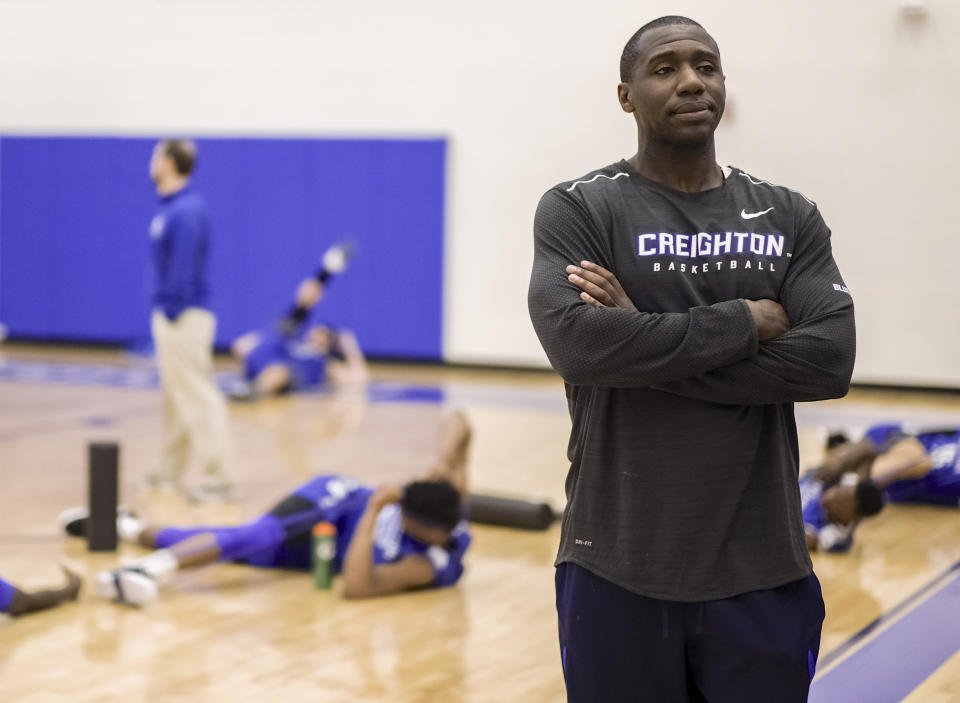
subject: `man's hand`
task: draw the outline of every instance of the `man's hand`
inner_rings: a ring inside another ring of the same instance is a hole
[[[399,502],[403,496],[403,487],[395,484],[384,484],[378,487],[370,499],[370,503],[379,507],[383,507],[390,504]]]
[[[617,279],[610,271],[590,261],[581,261],[579,266],[571,265],[566,268],[569,281],[581,289],[580,299],[596,307],[615,307],[633,311],[637,310]]]
[[[791,324],[784,310],[780,304],[772,300],[766,299],[758,300],[745,300],[753,316],[760,342],[766,341],[779,336],[790,329]]]
[[[60,563],[60,567],[64,574],[67,580],[67,584],[64,588],[64,595],[66,599],[73,600],[77,599],[82,585],[82,581],[79,575],[74,572],[65,565]]]
[[[616,307],[636,312],[636,308],[612,272],[590,261],[581,261],[579,266],[571,265],[567,266],[568,280],[582,290],[580,298],[594,307]],[[779,336],[790,329],[791,324],[782,306],[773,300],[762,299],[760,300],[745,300],[752,314],[758,333],[758,339],[762,342]]]

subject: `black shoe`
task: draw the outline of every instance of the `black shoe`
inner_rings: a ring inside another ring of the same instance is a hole
[[[81,537],[85,536],[89,517],[89,512],[87,508],[78,506],[67,509],[58,517],[58,523],[67,535],[75,537]],[[123,506],[118,506],[117,511],[117,521],[128,517],[133,518],[138,518],[137,514]]]

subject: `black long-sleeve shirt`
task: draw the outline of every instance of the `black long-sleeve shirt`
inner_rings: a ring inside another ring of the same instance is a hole
[[[855,354],[854,304],[832,257],[829,232],[815,205],[799,194],[728,167],[721,187],[697,193],[679,192],[637,174],[624,160],[549,190],[540,201],[535,218],[535,255],[528,300],[532,322],[551,363],[564,379],[573,426],[568,449],[567,502],[557,563],[572,561],[636,593],[662,599],[684,601],[707,600],[780,585],[810,574],[798,493],[798,450],[793,402],[839,397],[847,392]],[[565,266],[587,259],[614,272],[638,311],[590,307],[579,298],[580,290],[567,280]],[[761,344],[745,298],[779,301],[792,323],[790,331]]]

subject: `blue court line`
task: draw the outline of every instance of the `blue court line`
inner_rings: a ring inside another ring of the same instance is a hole
[[[960,611],[960,562],[887,613],[873,621],[819,663],[821,668],[841,659],[837,666],[814,680],[810,690],[809,703],[847,703],[855,701],[868,701],[872,703],[894,703],[902,700],[960,649],[960,628],[958,622]],[[892,621],[891,625],[847,657],[843,657],[871,634]]]
[[[468,405],[475,406],[501,407],[567,413],[566,399],[561,388],[516,388],[506,385],[451,383],[439,385],[425,385],[385,382],[375,382],[367,385],[367,400],[372,403],[411,403]],[[155,367],[143,365],[131,367],[96,364],[79,364],[48,362],[0,361],[0,381],[33,384],[56,384],[74,386],[95,386],[121,388],[156,389],[160,387],[159,375]],[[225,394],[238,386],[239,376],[230,372],[219,372],[215,374],[217,384]],[[302,394],[328,394],[331,390],[329,386],[319,385],[298,391]]]

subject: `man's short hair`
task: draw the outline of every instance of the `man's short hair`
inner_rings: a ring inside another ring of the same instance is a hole
[[[639,53],[637,49],[638,42],[642,35],[649,30],[661,27],[677,25],[690,25],[703,28],[701,24],[689,18],[682,16],[671,15],[658,18],[649,22],[636,31],[626,44],[621,55],[620,66],[620,76],[621,82],[628,82],[635,66]]]
[[[882,489],[872,481],[868,480],[862,480],[856,486],[856,497],[858,512],[860,517],[870,517],[879,513],[884,506],[884,497]]]
[[[846,433],[842,431],[838,431],[832,432],[828,435],[825,447],[827,451],[843,445],[848,444],[850,440]]]
[[[461,518],[460,494],[447,480],[425,480],[410,483],[405,486],[400,504],[404,515],[428,526],[452,531]]]
[[[187,139],[167,139],[162,141],[164,154],[172,159],[178,174],[185,176],[190,175],[193,171],[196,159],[197,151],[195,143],[191,140]]]

